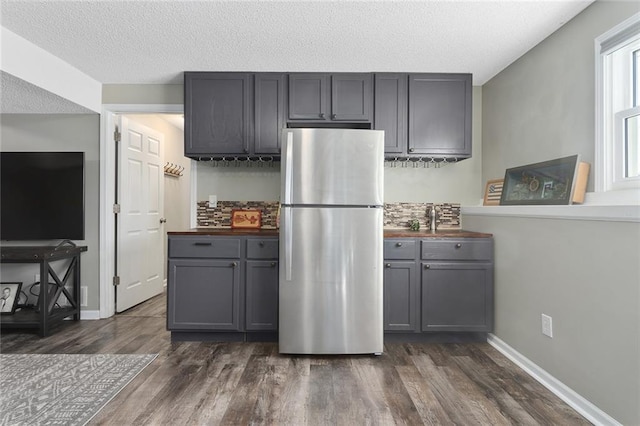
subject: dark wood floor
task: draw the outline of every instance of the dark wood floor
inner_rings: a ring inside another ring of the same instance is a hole
[[[165,327],[165,298],[163,294],[112,319],[64,323],[58,332],[46,338],[15,332],[3,333],[0,348],[1,353],[158,353],[159,357],[115,397],[89,424],[96,425],[243,425],[247,424],[294,425],[391,425],[395,424],[468,425],[584,425],[590,423],[486,343],[460,344],[386,344],[383,356],[280,356],[275,343],[216,343],[190,342],[172,343]]]

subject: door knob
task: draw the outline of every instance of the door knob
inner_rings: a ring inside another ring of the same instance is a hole
[[[159,222],[162,224],[167,222],[166,218],[160,218]]]

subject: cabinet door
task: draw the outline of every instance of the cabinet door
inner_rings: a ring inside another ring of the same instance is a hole
[[[246,264],[246,330],[265,330],[274,331],[278,329],[278,290],[279,284],[278,265],[278,261],[263,261],[249,260]]]
[[[253,153],[258,154],[280,154],[280,142],[282,129],[286,126],[284,125],[285,113],[285,90],[286,74],[281,74],[266,73],[264,74],[256,74],[254,85],[255,89],[254,106],[254,148]]]
[[[374,130],[385,130],[385,154],[406,154],[407,148],[407,107],[408,103],[407,94],[408,78],[407,74],[376,74],[375,79],[374,98],[375,102],[374,111]]]
[[[445,156],[466,157],[471,156],[471,105],[472,83],[470,74],[411,74],[409,78],[409,154],[441,155]]]
[[[245,154],[249,152],[249,142],[251,138],[252,84],[252,75],[244,73],[185,73],[185,155],[190,156],[217,154]]]
[[[384,331],[397,331],[410,332],[419,331],[418,305],[419,301],[418,283],[416,273],[416,263],[413,261],[399,261],[391,262],[385,261],[383,281],[384,293]]]
[[[240,321],[242,308],[240,286],[240,275],[239,260],[169,259],[169,269],[167,310],[167,325],[169,330],[181,331],[188,330],[226,330],[241,331]]]
[[[477,262],[445,262],[431,263],[423,262],[421,283],[422,291],[422,331],[465,331],[490,332],[493,328],[493,264]]]
[[[372,98],[372,74],[358,74],[350,73],[348,74],[334,74],[331,78],[331,120],[340,121],[371,121],[372,109],[373,109]]]
[[[297,120],[323,121],[329,118],[327,114],[327,99],[329,95],[328,87],[329,83],[329,74],[289,74],[289,119]]]

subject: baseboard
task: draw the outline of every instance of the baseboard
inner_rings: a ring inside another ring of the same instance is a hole
[[[610,426],[623,426],[619,422],[564,384],[503,341],[490,332],[487,339],[488,343],[517,365],[570,406],[583,416],[589,421],[595,425]]]
[[[100,319],[100,310],[81,310],[80,315],[80,319],[83,320],[96,320]]]

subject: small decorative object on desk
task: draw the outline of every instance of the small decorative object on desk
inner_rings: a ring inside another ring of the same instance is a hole
[[[15,313],[15,312],[20,294],[22,283],[20,282],[10,282],[6,283],[0,283],[0,313],[4,315],[10,315]]]
[[[408,221],[408,222],[410,230],[415,231],[419,231],[420,229],[420,223],[418,219],[412,219]]]
[[[233,210],[231,216],[231,228],[250,228],[257,229],[261,227],[261,210]]]
[[[505,175],[503,188],[500,199],[500,205],[564,205],[583,202],[590,168],[590,163],[580,162],[578,155],[568,157],[507,169]],[[485,194],[485,205],[487,199]]]

